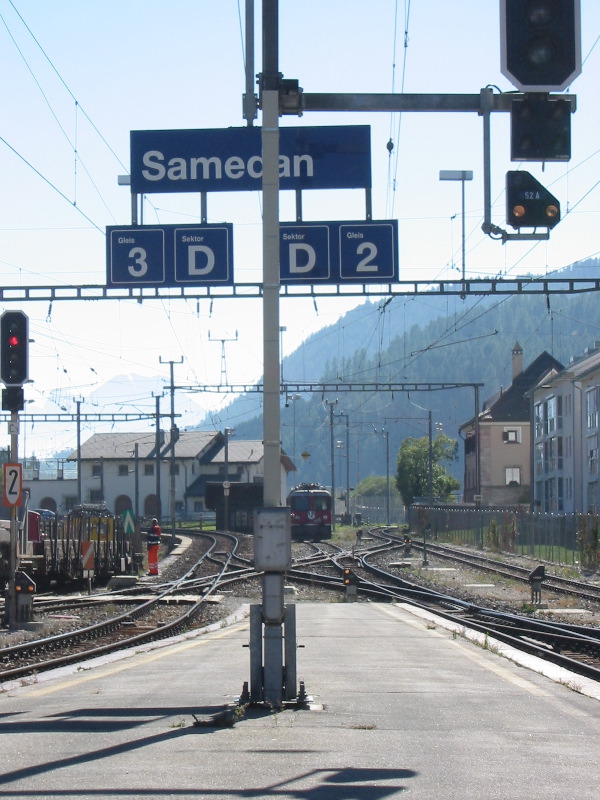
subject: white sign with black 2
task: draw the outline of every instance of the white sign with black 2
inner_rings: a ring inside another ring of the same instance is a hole
[[[232,253],[233,227],[231,223],[223,223],[216,225],[175,225],[106,227],[107,255],[107,287],[129,286],[228,285],[233,284],[233,257]]]
[[[324,283],[331,284],[358,283],[386,283],[399,280],[397,220],[384,221],[284,223],[280,224],[280,280],[284,284]]]

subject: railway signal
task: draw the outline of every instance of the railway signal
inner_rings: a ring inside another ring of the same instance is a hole
[[[552,194],[529,173],[524,171],[509,171],[506,176],[507,222],[515,229],[544,227],[553,228],[560,220],[560,203]]]
[[[346,587],[352,586],[357,586],[359,582],[357,575],[349,568],[344,568],[343,573],[343,582]]]
[[[7,387],[21,386],[28,378],[28,317],[22,311],[5,311],[0,320],[0,377]]]
[[[501,0],[500,11],[502,72],[521,92],[539,92],[562,91],[581,73],[581,41],[580,0]]]
[[[15,412],[20,411],[24,408],[24,392],[22,386],[11,386],[2,390],[2,410],[5,411]]]
[[[571,116],[572,106],[570,100],[536,93],[527,96],[523,99],[513,99],[511,105],[511,161],[568,161],[571,157]]]

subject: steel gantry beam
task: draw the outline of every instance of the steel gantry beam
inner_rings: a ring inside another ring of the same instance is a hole
[[[392,382],[367,381],[350,383],[342,382],[318,382],[286,383],[280,385],[280,392],[282,396],[303,393],[368,392],[384,391],[395,392],[437,391],[483,387],[484,383],[464,382]],[[222,394],[263,393],[263,384],[254,384],[200,385],[176,386],[177,390],[190,392],[201,392]]]
[[[66,412],[48,413],[25,413],[21,412],[18,419],[22,422],[35,423],[50,422],[54,423],[59,422],[122,422],[155,419],[156,413],[129,413],[125,412],[111,413],[87,413],[83,412],[78,414]],[[10,420],[10,412],[0,412],[0,420]],[[161,414],[161,416],[171,416],[167,414]]]
[[[282,298],[372,297],[445,296],[564,295],[600,291],[600,277],[569,278],[532,277],[528,276],[510,279],[494,278],[467,279],[463,282],[439,280],[403,281],[380,285],[366,284],[353,284],[318,286],[313,284],[301,285],[282,285],[278,291]],[[40,301],[46,302],[63,301],[133,300],[137,302],[156,299],[260,299],[263,295],[262,283],[240,283],[232,286],[156,287],[141,287],[112,288],[98,285],[76,286],[38,286],[0,287],[0,303]]]

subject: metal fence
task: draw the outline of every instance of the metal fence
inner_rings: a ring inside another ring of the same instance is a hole
[[[400,500],[396,497],[391,497],[389,501],[389,520],[387,519],[388,515],[388,506],[385,497],[361,496],[352,497],[351,504],[351,508],[353,524],[358,526],[370,524],[379,525],[389,524],[394,525],[400,525],[405,522],[404,507]]]
[[[599,541],[600,517],[595,514],[555,514],[533,513],[517,509],[448,507],[413,505],[408,508],[407,517],[413,535],[419,536],[426,535],[434,541],[462,544],[492,551],[526,555],[533,558],[594,571],[598,569],[600,562],[600,545]]]

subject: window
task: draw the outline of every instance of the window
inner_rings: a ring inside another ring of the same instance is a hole
[[[179,474],[179,466],[181,466],[177,463],[172,463],[174,464],[170,464],[170,470],[169,474],[174,476],[178,476]]]
[[[154,474],[154,464],[152,463],[145,463],[144,466],[144,475],[147,476],[153,476]]]
[[[591,475],[598,474],[598,435],[594,435],[587,438],[588,460],[588,470]]]
[[[505,483],[507,486],[514,485],[521,485],[521,467],[506,467],[505,470]]]
[[[194,512],[200,512],[204,511],[204,503],[201,501],[194,501]]]
[[[546,433],[552,433],[558,427],[557,422],[557,397],[550,397],[546,403]]]
[[[587,428],[593,429],[598,427],[598,387],[594,387],[586,392]]]
[[[545,481],[544,490],[545,490],[544,509],[547,512],[556,512],[556,479],[552,478]]]
[[[102,474],[102,464],[98,463],[94,463],[92,466],[92,476],[95,477],[100,477]]]
[[[99,503],[103,502],[103,494],[101,490],[91,489],[89,495],[90,495],[89,500],[90,503]]]
[[[506,443],[521,443],[521,428],[519,427],[517,428],[504,428],[503,435],[503,441]]]
[[[540,404],[536,404],[534,411],[535,427],[535,438],[541,438],[545,431],[545,407],[543,403],[538,403]]]
[[[543,442],[537,442],[534,447],[534,462],[535,474],[536,476],[541,475],[544,471],[544,455],[545,455]]]
[[[120,477],[124,477],[128,476],[129,472],[128,465],[126,464],[119,464],[118,470],[118,474]]]

